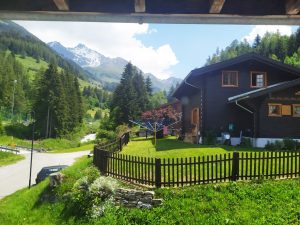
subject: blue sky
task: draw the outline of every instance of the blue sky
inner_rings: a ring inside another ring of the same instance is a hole
[[[164,79],[173,76],[183,78],[194,68],[202,67],[205,63],[207,58],[213,54],[217,48],[222,49],[229,45],[232,41],[236,39],[240,41],[245,38],[251,43],[257,34],[264,35],[267,31],[274,32],[278,30],[281,34],[290,35],[297,27],[288,26],[246,25],[214,25],[162,24],[142,24],[110,23],[63,22],[26,21],[15,21],[45,42],[57,41],[68,47],[73,47],[80,43],[84,44],[90,48],[99,52],[108,57],[121,57],[131,62],[147,73],[151,73],[159,78]]]
[[[151,46],[158,47],[163,44],[169,44],[172,48],[176,55],[179,63],[172,67],[171,69],[174,75],[178,77],[183,77],[191,70],[198,67],[202,67],[205,63],[208,56],[212,55],[218,47],[221,49],[229,45],[234,39],[241,40],[250,33],[251,29],[255,26],[229,25],[162,25],[154,24],[150,26],[150,30],[153,29],[157,31],[148,34],[136,35],[146,46]]]

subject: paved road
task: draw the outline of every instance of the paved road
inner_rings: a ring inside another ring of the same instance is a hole
[[[28,186],[29,178],[30,154],[30,152],[22,152],[26,158],[18,163],[6,166],[0,167],[0,199],[15,192],[16,191],[27,186]],[[60,165],[71,165],[75,160],[75,158],[86,155],[91,151],[81,151],[83,152],[67,153],[56,154],[46,153],[41,153],[33,152],[32,180],[31,178],[32,184],[35,184],[35,179],[37,174],[43,166]]]

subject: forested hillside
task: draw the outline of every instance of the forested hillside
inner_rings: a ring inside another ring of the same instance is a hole
[[[66,61],[55,53],[44,43],[21,27],[14,23],[9,21],[0,21],[0,124],[2,119],[13,122],[10,126],[15,127],[13,133],[23,129],[22,123],[26,120],[30,119],[31,111],[35,112],[37,136],[41,138],[56,137],[61,137],[74,131],[82,125],[83,119],[87,111],[95,107],[107,109],[111,94],[85,79],[86,75],[84,71],[75,63]]]
[[[229,46],[221,50],[217,49],[213,55],[207,59],[206,65],[212,64],[218,62],[238,56],[246,53],[253,52],[257,53],[263,56],[269,57],[280,61],[300,68],[300,28],[290,36],[285,35],[281,35],[279,32],[275,33],[266,33],[266,35],[262,37],[257,35],[252,45],[245,40],[241,41],[234,40]]]

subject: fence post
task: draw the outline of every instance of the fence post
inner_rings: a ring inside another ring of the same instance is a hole
[[[155,161],[155,184],[156,188],[160,188],[161,186],[161,160],[160,158],[156,158]]]
[[[122,137],[124,136],[121,136],[119,140],[119,150],[122,151]]]
[[[230,180],[235,181],[238,179],[239,173],[239,153],[235,151],[233,154],[232,163],[232,179]]]

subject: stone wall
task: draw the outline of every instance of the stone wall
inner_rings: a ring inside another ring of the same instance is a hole
[[[145,208],[150,209],[161,205],[163,201],[162,199],[154,199],[154,192],[152,191],[142,191],[140,190],[126,189],[121,188],[116,190],[115,199],[115,204],[127,207],[134,208]]]

